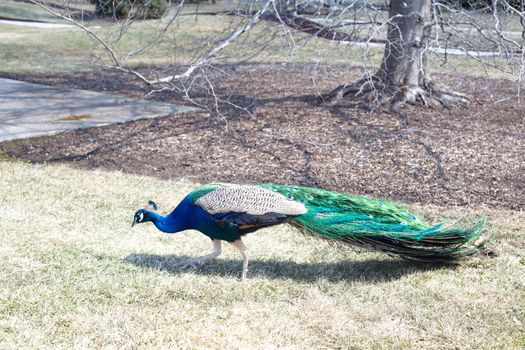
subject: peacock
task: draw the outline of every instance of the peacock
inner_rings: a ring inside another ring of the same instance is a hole
[[[174,233],[190,229],[197,230],[212,239],[213,250],[210,254],[185,260],[180,265],[184,267],[196,267],[221,255],[222,241],[229,242],[238,249],[243,260],[241,279],[245,281],[248,268],[249,255],[246,247],[242,241],[244,235],[266,227],[284,223],[292,224],[305,233],[322,238],[371,250],[375,250],[409,259],[427,262],[439,262],[454,261],[475,253],[480,247],[467,242],[474,242],[482,233],[485,219],[481,219],[468,227],[459,227],[465,225],[454,225],[446,226],[442,223],[434,226],[429,226],[421,216],[416,216],[402,206],[393,202],[322,189],[288,185],[267,184],[251,185],[221,184],[209,184],[197,188],[188,194],[170,214],[163,216],[156,213],[157,206],[152,200],[153,211],[140,209],[135,212],[132,227],[136,224],[151,221],[161,232]]]

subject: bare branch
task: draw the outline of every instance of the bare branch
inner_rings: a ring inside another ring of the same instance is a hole
[[[175,80],[187,78],[197,69],[205,65],[214,60],[219,52],[229,45],[242,34],[248,31],[259,21],[261,16],[267,11],[269,6],[275,1],[273,0],[267,0],[261,9],[254,14],[247,23],[241,26],[211,50],[209,51],[194,63],[183,73],[162,78],[159,79],[146,81],[148,85],[151,85],[165,83],[169,83]]]

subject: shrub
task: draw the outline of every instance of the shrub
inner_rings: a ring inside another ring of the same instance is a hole
[[[96,6],[95,12],[97,16],[104,17],[110,17],[118,19],[130,16],[134,18],[160,18],[168,8],[168,4],[166,0],[91,0]]]
[[[168,4],[166,0],[148,0],[142,7],[143,11],[145,11],[143,15],[142,14],[143,17],[152,18],[160,18],[166,11],[168,7]],[[145,6],[148,5],[148,7]]]

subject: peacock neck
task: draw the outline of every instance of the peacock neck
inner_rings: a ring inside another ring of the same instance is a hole
[[[182,231],[186,229],[185,221],[183,216],[178,216],[175,210],[173,212],[165,216],[160,215],[154,212],[150,212],[148,213],[154,225],[161,231],[167,233],[174,233]]]

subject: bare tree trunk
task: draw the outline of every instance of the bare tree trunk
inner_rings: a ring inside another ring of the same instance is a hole
[[[383,59],[379,69],[374,76],[362,79],[355,84],[340,86],[329,95],[329,100],[337,100],[346,96],[366,100],[367,103],[390,104],[395,110],[406,103],[421,103],[425,105],[440,106],[468,103],[466,96],[451,90],[446,87],[431,80],[428,65],[428,45],[432,32],[432,0],[391,0],[389,12],[389,19],[387,35]]]
[[[420,80],[425,76],[427,69],[424,65],[426,53],[425,49],[422,44],[425,42],[425,37],[424,24],[429,22],[430,18],[431,0],[415,0],[395,1],[391,2],[389,13],[390,22],[388,28],[387,38],[385,46],[383,61],[377,75],[382,81],[388,85],[400,86],[409,85],[419,85]]]

